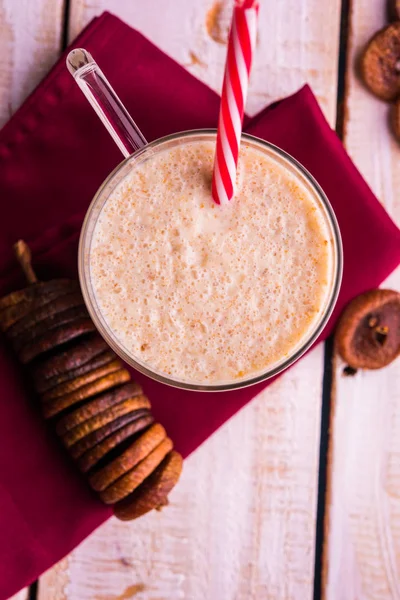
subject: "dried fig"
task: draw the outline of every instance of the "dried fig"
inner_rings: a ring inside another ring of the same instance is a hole
[[[177,452],[172,450],[150,476],[131,494],[113,507],[114,515],[121,520],[132,520],[141,516],[154,509],[158,509],[168,503],[168,495],[178,481],[182,470],[183,462],[182,456]]]
[[[109,504],[115,504],[133,492],[158,466],[172,449],[173,445],[172,441],[167,437],[144,459],[131,470],[117,480],[106,489],[100,492],[100,496],[104,503]]]
[[[62,383],[70,381],[109,363],[114,362],[117,358],[114,352],[109,350],[101,353],[83,365],[60,374],[54,376],[49,379],[35,379],[35,388],[38,393],[43,394],[46,392],[51,390]]]
[[[130,381],[130,375],[128,371],[124,369],[119,369],[118,371],[114,372],[86,385],[71,393],[44,403],[42,408],[45,418],[50,418],[77,403],[87,399],[100,393]]]
[[[392,290],[375,289],[362,294],[354,299],[346,308],[342,314],[336,329],[335,338],[336,347],[342,359],[354,369],[376,369],[386,366],[400,354],[400,293]]]
[[[87,472],[95,466],[104,457],[112,450],[129,438],[141,432],[153,423],[154,419],[148,411],[147,414],[143,414],[139,417],[122,427],[99,443],[90,449],[89,449],[78,459],[78,465],[83,472]]]
[[[81,336],[95,331],[95,325],[89,317],[84,317],[51,330],[46,334],[35,340],[21,349],[18,354],[20,361],[24,364],[28,363],[41,354],[44,354],[72,340]]]
[[[88,451],[93,449],[110,435],[117,432],[126,425],[135,422],[143,417],[151,417],[151,421],[149,424],[154,421],[153,417],[148,409],[140,409],[119,417],[105,425],[99,429],[94,431],[70,447],[69,451],[72,457],[76,459],[80,457]]]
[[[65,446],[68,448],[73,445],[86,436],[110,423],[120,417],[129,413],[137,409],[137,402],[136,398],[130,398],[112,406],[99,414],[85,421],[61,436]]]
[[[21,303],[30,303],[38,296],[51,294],[56,292],[60,295],[64,295],[70,290],[79,288],[78,283],[75,281],[67,279],[58,279],[50,281],[35,283],[23,289],[13,292],[2,298],[0,298],[0,312],[5,309]]]
[[[69,309],[84,307],[84,301],[81,293],[79,290],[74,292],[65,294],[42,307],[29,313],[24,317],[11,326],[7,332],[8,337],[14,339],[26,331],[35,327],[44,321],[51,323],[51,318],[59,313],[63,313]]]
[[[94,399],[80,406],[60,419],[57,424],[57,432],[61,435],[72,429],[90,418],[102,412],[111,406],[127,399],[135,399],[134,410],[146,408],[150,408],[150,403],[147,397],[142,394],[133,392],[134,384],[121,385],[108,392],[101,394]]]
[[[144,459],[167,437],[165,429],[162,425],[155,423],[145,432],[134,441],[123,453],[101,469],[97,471],[89,476],[89,482],[92,488],[97,491],[105,490],[111,484],[133,468]]]
[[[60,313],[52,315],[48,319],[44,319],[28,329],[24,330],[18,335],[12,338],[9,332],[7,334],[11,339],[13,347],[18,354],[24,347],[32,343],[52,330],[66,324],[74,322],[78,319],[89,318],[87,310],[85,306],[76,306],[78,307],[71,308]],[[19,321],[15,324],[18,325]]]
[[[361,74],[365,84],[376,96],[384,100],[391,101],[400,95],[400,21],[396,21],[387,26],[374,35],[367,45],[363,53],[361,60]]]
[[[122,369],[122,364],[119,360],[115,360],[86,373],[79,377],[74,378],[55,387],[43,394],[41,400],[44,402],[55,399],[73,392],[90,383],[110,374]]]
[[[29,248],[23,240],[19,240],[13,247],[15,256],[22,270],[29,285],[27,288],[12,293],[0,299],[0,330],[4,331],[8,330],[11,326],[30,312],[54,299],[67,293],[80,289],[77,282],[65,279],[54,280],[49,282],[39,283],[31,264],[31,253]]]
[[[105,351],[109,351],[109,347],[103,338],[96,333],[83,340],[80,340],[72,347],[65,351],[57,353],[55,356],[51,356],[32,368],[32,373],[36,389],[39,389],[40,383],[44,380],[48,380],[81,367],[87,364],[97,356]]]
[[[57,298],[61,296],[76,290],[78,286],[76,282],[65,280],[63,286],[58,287],[54,286],[52,290],[32,297],[32,299],[28,301],[22,301],[14,305],[12,305],[4,309],[0,313],[0,330],[4,332],[20,320],[25,317],[30,313],[44,306],[46,306]]]

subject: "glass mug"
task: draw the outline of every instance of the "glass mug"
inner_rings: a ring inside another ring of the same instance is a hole
[[[288,171],[308,192],[320,209],[332,242],[333,250],[333,259],[328,290],[318,318],[314,325],[292,350],[289,354],[263,371],[243,380],[235,380],[213,383],[201,383],[181,379],[158,371],[131,354],[121,343],[107,323],[97,303],[90,272],[90,257],[92,238],[97,220],[110,195],[116,187],[135,167],[148,160],[158,152],[197,141],[214,141],[216,137],[216,130],[196,130],[182,132],[164,137],[148,144],[143,136],[89,52],[83,49],[77,49],[70,52],[67,58],[68,69],[115,141],[125,158],[106,179],[97,192],[89,207],[81,231],[78,257],[79,275],[83,296],[90,315],[97,329],[110,346],[125,362],[151,378],[172,386],[191,390],[208,391],[225,391],[248,386],[266,380],[287,368],[306,352],[322,332],[334,308],[338,295],[342,278],[343,257],[340,233],[336,218],[331,206],[321,187],[307,170],[295,159],[274,145],[250,135],[243,134],[241,143],[264,153]]]

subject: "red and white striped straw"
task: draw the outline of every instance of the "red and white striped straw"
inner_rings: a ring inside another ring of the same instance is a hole
[[[218,204],[227,204],[233,197],[235,190],[236,169],[238,160],[243,117],[252,60],[256,39],[258,7],[258,0],[236,0],[233,15],[231,28],[229,36],[227,56],[221,100],[212,186],[212,194],[214,201]]]

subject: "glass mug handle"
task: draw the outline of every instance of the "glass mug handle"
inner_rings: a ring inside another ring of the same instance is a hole
[[[68,69],[91,105],[105,126],[125,158],[129,156],[134,152],[146,145],[147,141],[129,114],[122,102],[89,52],[82,48],[72,50],[68,55],[66,61]]]

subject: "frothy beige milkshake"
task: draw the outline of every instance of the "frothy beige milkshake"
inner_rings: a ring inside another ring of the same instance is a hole
[[[129,356],[156,372],[194,383],[215,384],[248,379],[279,363],[300,347],[317,323],[326,304],[332,281],[334,247],[322,208],[302,181],[271,156],[251,145],[242,144],[238,169],[237,190],[233,202],[227,207],[215,206],[210,193],[215,144],[210,141],[191,141],[155,153],[131,169],[129,174],[114,190],[102,208],[93,231],[90,252],[90,276],[98,308],[116,340]]]

